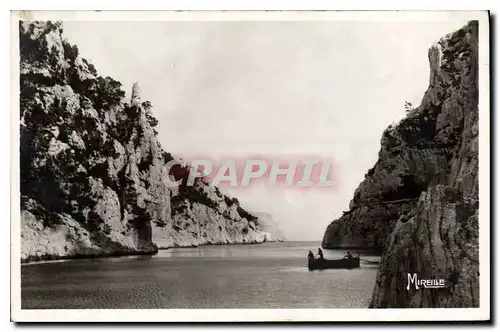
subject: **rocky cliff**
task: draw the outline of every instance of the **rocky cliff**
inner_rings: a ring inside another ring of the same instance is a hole
[[[156,136],[156,122],[149,101],[141,101],[138,84],[133,86],[131,101],[124,100],[125,94],[120,83],[109,77],[100,77],[94,66],[79,55],[78,48],[65,40],[61,23],[45,22],[20,22],[20,120],[21,257],[22,261],[70,257],[133,254],[152,254],[159,248],[217,243],[257,243],[271,240],[270,234],[260,231],[257,218],[242,208],[237,200],[224,195],[216,188],[201,181],[193,187],[170,190],[165,183],[164,165],[174,157],[163,150]]]
[[[419,107],[408,110],[408,114],[399,124],[390,127],[383,133],[378,160],[356,190],[348,211],[328,226],[323,241],[323,247],[364,247],[380,249],[383,254],[370,307],[467,307],[479,305],[478,226],[478,107],[477,22],[471,22],[463,28],[442,38],[429,49],[430,73],[429,86]],[[446,282],[446,287],[441,289],[407,289],[407,273],[416,273],[420,279],[443,278]]]

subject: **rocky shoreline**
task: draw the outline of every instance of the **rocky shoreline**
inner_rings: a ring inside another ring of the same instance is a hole
[[[151,256],[157,254],[158,250],[150,252],[115,252],[106,254],[102,254],[74,255],[63,256],[53,255],[48,254],[39,256],[33,256],[21,259],[21,264],[23,265],[31,263],[59,261],[86,259],[104,258],[111,257],[117,257],[140,256]]]
[[[174,246],[166,248],[159,248],[153,251],[149,252],[115,252],[107,254],[103,254],[71,255],[64,256],[52,255],[48,254],[36,256],[32,256],[21,259],[21,265],[27,265],[31,263],[40,263],[72,260],[101,258],[118,257],[148,256],[153,256],[162,251],[174,249],[191,248],[197,248],[207,246],[239,245],[251,245],[267,243],[282,242],[286,242],[278,238],[278,240],[272,240],[260,242],[256,241],[251,242],[233,243],[207,243],[196,245],[182,245]]]

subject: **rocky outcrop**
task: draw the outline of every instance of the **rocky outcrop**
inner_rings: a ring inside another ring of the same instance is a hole
[[[225,195],[217,188],[200,182],[192,187],[183,187],[171,198],[172,218],[166,223],[153,223],[153,240],[160,248],[196,246],[210,244],[244,244],[268,242],[275,240],[270,233],[260,229],[260,219],[242,208],[238,200]]]
[[[221,194],[217,189],[201,181],[193,188],[172,191],[165,183],[164,165],[174,157],[163,150],[156,136],[157,121],[152,114],[150,102],[141,101],[139,85],[134,83],[130,103],[124,99],[125,94],[120,83],[111,78],[99,76],[94,66],[79,55],[78,48],[64,40],[62,24],[49,22],[20,22],[20,97],[21,257],[22,261],[68,257],[155,253],[159,247],[216,243],[233,243],[264,242],[272,239],[269,234],[259,230],[258,219],[242,208],[238,201]]]
[[[408,216],[397,222],[388,242],[386,251],[383,255],[370,306],[379,308],[394,307],[479,307],[478,204],[477,197],[463,197],[451,186],[438,185],[430,188],[421,196],[416,209]],[[413,277],[414,272],[421,279],[444,279],[445,288],[430,289],[424,288],[417,289],[411,284],[408,290],[408,273]]]
[[[429,86],[418,108],[408,110],[407,116],[399,124],[390,127],[383,133],[378,161],[356,190],[348,211],[328,226],[323,241],[324,248],[345,247],[367,247],[380,249],[383,254],[370,307],[470,307],[479,305],[478,230],[478,143],[477,22],[471,22],[463,28],[444,37],[429,50],[430,72]],[[440,289],[407,289],[407,273],[416,273],[420,279],[444,279],[447,287]]]

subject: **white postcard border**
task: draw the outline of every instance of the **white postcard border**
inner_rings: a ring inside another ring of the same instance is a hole
[[[274,12],[258,11],[247,12],[241,11],[224,12],[212,11],[169,11],[115,11],[111,12],[83,11],[73,12],[69,11],[11,12],[11,203],[11,319],[17,322],[64,322],[83,321],[102,322],[106,321],[119,322],[201,322],[310,321],[352,322],[361,321],[465,321],[490,319],[490,147],[490,114],[489,17],[487,11],[346,11],[278,11]],[[480,308],[460,309],[207,309],[141,309],[117,310],[113,309],[57,310],[21,310],[20,245],[19,145],[19,80],[18,19],[29,20],[67,20],[90,21],[139,21],[156,20],[185,21],[286,20],[346,20],[353,21],[376,20],[443,20],[450,19],[479,21],[479,181],[480,304]]]

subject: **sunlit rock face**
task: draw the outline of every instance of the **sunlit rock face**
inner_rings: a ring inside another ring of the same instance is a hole
[[[429,86],[419,106],[409,112],[399,124],[387,128],[382,137],[378,161],[368,172],[355,192],[347,212],[328,226],[323,241],[324,248],[347,247],[377,248],[383,253],[370,307],[473,307],[479,305],[478,226],[478,103],[477,22],[471,22],[463,28],[444,37],[429,49],[430,73]],[[407,289],[407,273],[417,273],[421,279],[444,279],[447,287],[440,289]]]
[[[50,22],[20,22],[20,123],[21,257],[23,261],[69,257],[133,254],[153,254],[160,248],[217,243],[258,243],[271,240],[270,234],[259,229],[258,219],[241,207],[238,201],[224,195],[216,188],[200,182],[195,187],[173,191],[166,185],[164,165],[174,158],[162,148],[156,136],[157,121],[152,114],[150,102],[141,100],[139,84],[133,84],[130,102],[126,99],[121,84],[109,77],[101,77],[94,66],[79,55],[78,48],[64,39],[62,24]]]
[[[161,248],[195,246],[210,244],[248,244],[275,241],[269,232],[262,231],[260,227],[260,219],[242,208],[238,200],[225,195],[217,188],[200,182],[192,187],[181,187],[171,199],[171,205],[172,209],[171,216],[167,223],[154,223],[153,234],[154,242]]]

